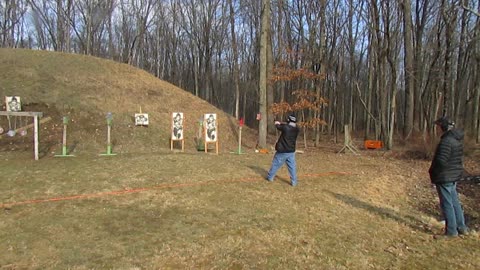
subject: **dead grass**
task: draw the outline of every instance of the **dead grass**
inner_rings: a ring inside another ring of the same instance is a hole
[[[298,154],[300,185],[294,189],[288,185],[288,176],[284,167],[274,183],[267,183],[263,178],[273,156],[260,154],[230,155],[165,153],[137,156],[128,154],[105,158],[95,157],[80,157],[68,159],[46,158],[36,162],[24,156],[7,152],[1,155],[0,165],[5,168],[0,179],[0,201],[4,204],[0,221],[0,239],[5,249],[0,255],[0,267],[6,269],[362,269],[478,269],[480,262],[477,255],[480,245],[478,235],[449,242],[438,242],[431,237],[440,230],[436,217],[417,209],[409,194],[411,185],[428,186],[416,170],[422,170],[425,164],[399,162],[376,157],[342,155],[325,152]],[[17,204],[33,199],[60,198],[84,194],[96,196],[57,201]],[[427,194],[428,200],[436,201],[434,194]],[[327,174],[327,172],[344,172],[349,174]],[[387,171],[397,174],[380,174]]]

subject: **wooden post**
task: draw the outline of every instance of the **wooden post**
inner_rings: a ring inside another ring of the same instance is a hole
[[[186,140],[182,139],[178,140],[171,138],[171,151],[173,151],[174,146],[174,142],[176,141],[180,141],[181,143],[181,151],[184,152],[184,141]]]
[[[219,145],[218,140],[214,142],[205,142],[205,153],[208,153],[208,144],[210,144],[214,143],[215,145],[215,151],[217,155],[218,153]]]

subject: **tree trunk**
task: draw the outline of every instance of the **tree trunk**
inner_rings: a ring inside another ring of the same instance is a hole
[[[233,0],[229,0],[230,22],[232,42],[233,58],[233,77],[235,92],[235,107],[234,116],[238,119],[240,119],[239,111],[240,107],[239,108],[240,102],[240,80],[239,76],[238,57],[238,51],[236,38],[235,27],[235,14],[233,4]]]
[[[475,71],[476,77],[474,87],[473,114],[472,116],[473,128],[475,136],[475,140],[477,144],[480,143],[480,118],[479,114],[480,98],[480,75],[479,77],[480,69],[480,44],[479,40],[480,34],[480,16],[478,14],[476,20],[476,25],[474,33],[474,38],[476,41],[473,50],[475,67]],[[480,14],[480,5],[478,9],[479,14]]]
[[[276,129],[274,122],[275,121],[273,113],[268,109],[274,102],[274,92],[273,85],[270,79],[270,74],[272,74],[273,68],[273,60],[272,39],[270,21],[270,14],[269,16],[269,31],[267,31],[267,45],[266,43],[267,49],[267,70],[266,74],[267,78],[267,117],[267,134],[270,133],[270,134],[275,133]]]
[[[415,71],[413,67],[413,55],[414,53],[413,48],[412,29],[411,6],[411,0],[404,0],[400,2],[403,12],[404,43],[404,47],[405,57],[404,61],[405,65],[404,73],[405,79],[405,109],[404,122],[403,135],[405,140],[407,141],[413,130],[415,95]]]
[[[322,79],[317,80],[316,85],[316,94],[318,100],[323,95],[324,83],[324,76],[326,72],[326,63],[324,63],[326,58],[325,56],[326,52],[326,19],[325,21],[326,15],[326,0],[320,0],[320,21],[319,26],[320,30],[319,35],[319,50],[318,54],[319,58],[318,61],[320,66],[319,69],[318,74],[320,74]],[[320,143],[320,125],[317,123],[315,127],[315,147],[318,147]],[[315,114],[315,118],[321,118],[321,113],[320,108]]]
[[[452,47],[454,27],[456,19],[456,12],[451,10],[447,6],[446,0],[442,0],[440,11],[446,26],[445,31],[445,44],[444,67],[443,88],[444,94],[443,111],[442,115],[448,115],[452,118],[454,116],[455,108],[454,89],[452,81],[452,55],[453,45]]]
[[[258,143],[261,148],[266,148],[267,140],[267,122],[268,118],[267,113],[267,84],[268,82],[267,73],[268,45],[267,45],[270,28],[270,0],[262,0],[261,27],[260,56],[260,65],[259,88],[259,108],[261,116],[259,123],[259,134]]]

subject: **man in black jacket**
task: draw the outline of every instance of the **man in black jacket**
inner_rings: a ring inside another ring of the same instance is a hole
[[[282,123],[276,120],[275,124],[276,128],[282,132],[275,146],[276,152],[273,159],[272,164],[267,176],[267,181],[273,181],[277,171],[285,163],[286,163],[290,176],[292,186],[297,186],[296,158],[295,160],[296,143],[297,137],[299,133],[299,129],[296,124],[296,117],[293,115],[289,115],[287,119],[287,123]]]
[[[464,134],[462,130],[454,129],[455,123],[446,117],[443,117],[434,122],[439,126],[443,133],[440,141],[437,147],[429,170],[430,178],[433,184],[435,184],[439,197],[441,210],[445,220],[445,235],[452,237],[468,233],[468,229],[465,223],[463,210],[459,200],[456,188],[456,183],[461,177],[463,173],[463,142]]]

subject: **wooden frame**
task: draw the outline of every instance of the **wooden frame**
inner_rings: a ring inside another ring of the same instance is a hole
[[[34,131],[34,154],[35,160],[39,160],[39,117],[40,117],[44,116],[42,112],[24,112],[4,111],[0,111],[0,115],[10,116],[14,116],[33,117],[34,119],[34,125],[33,123]]]
[[[217,155],[218,153],[218,130],[217,115],[214,113],[206,113],[208,114],[204,114],[204,145],[206,154],[208,151],[208,144],[215,144],[216,152]]]
[[[182,153],[184,150],[184,120],[185,120],[183,112],[173,112],[171,116],[171,140],[170,138],[171,146],[170,144],[172,152],[173,150],[174,142],[176,141],[180,141],[181,143],[181,147]]]
[[[349,125],[345,125],[344,127],[345,137],[344,144],[343,148],[337,153],[346,152],[346,150],[348,150],[352,152],[353,154],[358,155],[359,155],[358,150],[353,143],[351,138]]]

